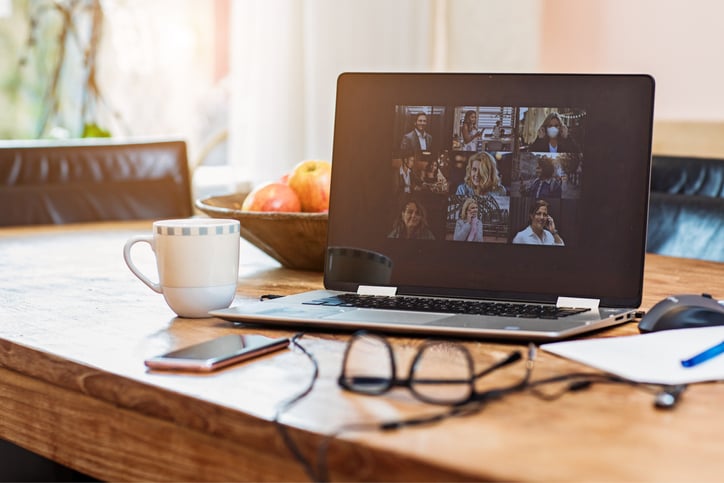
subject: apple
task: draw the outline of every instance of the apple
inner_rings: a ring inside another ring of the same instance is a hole
[[[323,212],[328,211],[329,205],[330,184],[331,178],[331,163],[323,160],[307,160],[299,163],[294,167],[290,173],[288,180],[288,184],[297,194],[301,203],[302,212]]]
[[[258,186],[251,191],[243,201],[242,206],[242,211],[273,212],[297,212],[301,211],[301,205],[300,200],[295,191],[286,184],[278,182],[268,182]]]

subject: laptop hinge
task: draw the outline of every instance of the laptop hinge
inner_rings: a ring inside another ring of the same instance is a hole
[[[584,308],[588,308],[594,310],[599,308],[600,299],[579,298],[571,297],[561,297],[559,296],[557,300],[556,307],[567,307]]]
[[[397,288],[395,287],[379,286],[359,285],[357,291],[357,295],[367,295],[388,296],[392,296],[396,295]]]

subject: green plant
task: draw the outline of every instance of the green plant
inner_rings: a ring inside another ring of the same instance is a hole
[[[29,81],[43,83],[41,105],[36,124],[36,137],[54,137],[59,132],[72,137],[109,137],[112,133],[100,122],[99,107],[103,106],[116,115],[103,99],[97,78],[98,57],[104,21],[104,12],[100,0],[45,0],[30,3],[29,28],[25,54],[19,60],[21,76],[27,77]]]

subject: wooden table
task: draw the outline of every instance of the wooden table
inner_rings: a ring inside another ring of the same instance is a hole
[[[306,387],[313,369],[304,355],[291,351],[280,352],[207,375],[148,372],[142,363],[145,357],[228,333],[255,332],[271,335],[292,335],[289,331],[264,327],[237,326],[215,318],[195,320],[175,318],[160,295],[153,293],[132,275],[122,262],[122,243],[133,234],[150,232],[150,223],[2,229],[0,240],[0,437],[103,480],[306,480],[305,472],[290,454],[272,420],[277,406]],[[391,431],[344,432],[329,444],[328,464],[332,480],[705,481],[721,480],[724,473],[724,384],[711,383],[691,386],[673,411],[655,410],[651,393],[629,387],[602,385],[546,403],[526,393],[513,395],[473,416],[453,418],[428,426]],[[320,376],[311,394],[282,415],[281,421],[307,456],[314,460],[319,443],[343,424],[397,419],[432,413],[438,409],[417,401],[404,389],[374,398],[342,392],[336,383],[347,333],[306,333],[301,342],[320,362]],[[669,294],[711,291],[723,297],[724,264],[648,255],[643,309]],[[238,300],[267,293],[285,294],[321,287],[321,274],[281,269],[275,262],[243,242]],[[520,346],[482,341],[464,341],[481,367]],[[538,353],[535,378],[587,368],[547,353]],[[415,338],[392,337],[402,359],[421,341]],[[607,336],[638,333],[634,323],[597,334]],[[516,365],[497,376],[501,381],[518,379],[523,368]]]

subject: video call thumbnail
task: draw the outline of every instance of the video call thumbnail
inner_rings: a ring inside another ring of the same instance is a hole
[[[583,194],[586,110],[578,108],[502,106],[424,106],[396,105],[394,115],[394,129],[391,153],[392,185],[390,191],[390,214],[388,238],[443,240],[454,242],[500,243],[553,246],[573,246],[578,238],[577,205]]]

